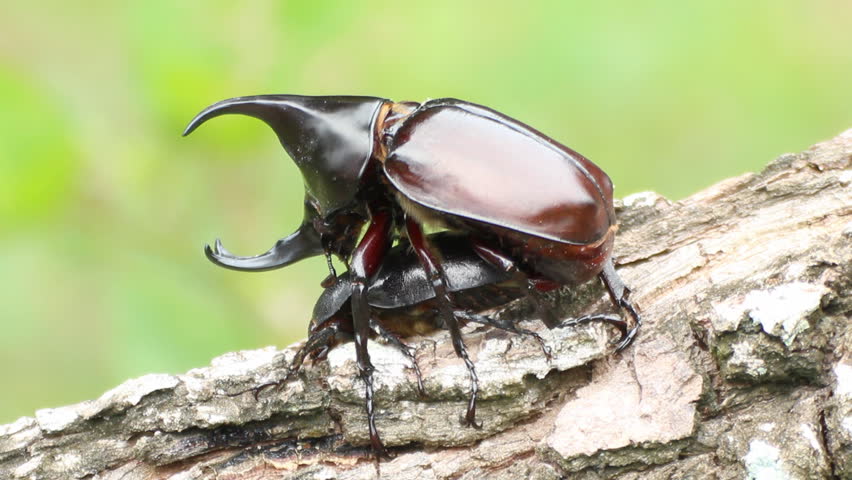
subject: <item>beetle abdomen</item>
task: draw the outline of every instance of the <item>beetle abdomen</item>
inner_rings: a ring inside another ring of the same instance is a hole
[[[606,174],[582,156],[523,124],[484,107],[453,100],[438,100],[428,102],[406,119],[396,132],[393,142],[389,147],[384,169],[392,184],[406,197],[429,208],[565,243],[588,244],[600,240],[614,221],[611,196],[612,186]]]

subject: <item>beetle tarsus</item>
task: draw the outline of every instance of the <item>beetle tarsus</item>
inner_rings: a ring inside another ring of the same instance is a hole
[[[637,335],[642,324],[642,320],[641,316],[631,302],[625,298],[621,301],[621,306],[628,311],[634,320],[634,326],[630,329],[624,332],[622,339],[619,342],[616,347],[616,352],[622,351],[632,343]]]
[[[467,321],[491,326],[495,328],[519,335],[529,336],[536,340],[549,363],[552,359],[552,353],[550,348],[539,334],[531,330],[517,327],[510,321],[496,318],[489,316],[462,310],[456,310],[455,313],[457,317]]]
[[[626,325],[622,331],[622,337],[619,341],[616,347],[616,351],[621,351],[630,345],[634,341],[638,334],[642,324],[641,316],[633,304],[628,299],[631,290],[625,285],[615,270],[612,258],[608,258],[605,262],[602,270],[599,275],[609,294],[612,303],[622,309],[627,311],[633,319],[633,327],[628,329]]]
[[[620,343],[628,334],[627,322],[619,316],[614,314],[592,314],[574,318],[570,318],[563,321],[559,326],[562,327],[570,327],[593,322],[603,322],[611,325],[617,328],[621,334]]]
[[[471,387],[471,391],[468,405],[464,419],[464,424],[472,427],[478,429],[482,428],[482,424],[476,422],[476,405],[478,394],[478,378],[473,364],[468,355],[464,344],[459,336],[460,351],[459,355],[463,360],[468,370],[470,377]],[[454,346],[456,343],[454,340]]]
[[[252,388],[228,395],[228,396],[233,397],[241,395],[247,392],[252,392],[255,400],[258,401],[261,393],[269,388],[281,388],[295,375],[299,372],[306,357],[320,349],[327,347],[340,330],[339,325],[335,323],[331,323],[311,333],[303,346],[299,348],[287,368],[287,372],[283,378],[273,382],[269,382]]]
[[[382,324],[371,319],[370,325],[379,335],[389,343],[398,349],[402,354],[408,358],[412,365],[416,378],[418,386],[418,393],[422,396],[426,395],[421,371],[417,362],[415,354],[412,351],[413,349],[400,340],[396,335],[386,329]]]
[[[379,436],[375,423],[375,415],[373,397],[374,394],[372,374],[374,370],[373,365],[369,364],[365,368],[359,367],[359,375],[365,385],[366,409],[368,423],[370,443],[373,450],[377,457],[389,457],[389,456]]]
[[[430,279],[444,324],[449,331],[455,352],[464,362],[467,368],[471,385],[471,389],[465,421],[468,425],[476,426],[475,414],[478,391],[478,379],[473,362],[469,358],[461,333],[458,321],[454,313],[447,288],[448,283],[444,271],[432,252],[420,226],[411,218],[406,218],[406,233],[411,245],[419,259],[428,279]]]

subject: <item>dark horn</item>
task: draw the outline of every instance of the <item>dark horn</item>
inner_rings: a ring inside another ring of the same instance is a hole
[[[380,108],[387,100],[375,97],[336,96],[260,95],[234,98],[218,102],[205,109],[191,121],[184,132],[186,136],[209,119],[226,114],[242,114],[259,119],[271,127],[278,137],[282,145],[301,170],[308,194],[316,200],[318,209],[323,216],[351,203],[356,194],[360,177],[373,152],[375,125]]]
[[[305,223],[298,230],[289,236],[280,240],[268,251],[260,255],[244,257],[233,255],[224,248],[218,238],[213,248],[205,244],[205,254],[211,262],[226,268],[242,271],[265,271],[280,268],[306,258],[322,254],[324,251],[318,234],[311,224]]]

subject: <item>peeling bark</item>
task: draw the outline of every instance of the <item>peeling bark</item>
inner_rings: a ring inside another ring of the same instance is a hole
[[[629,196],[619,206],[620,229],[616,247],[620,272],[647,322],[635,345],[620,354],[611,354],[615,333],[600,325],[549,331],[530,317],[532,309],[520,302],[502,313],[523,320],[546,339],[555,356],[548,364],[535,341],[484,328],[467,328],[465,337],[480,377],[479,430],[458,423],[466,405],[468,382],[463,363],[454,356],[446,332],[411,339],[426,381],[427,396],[419,397],[410,365],[398,351],[377,343],[370,348],[376,368],[378,427],[395,457],[378,463],[369,454],[361,385],[357,378],[352,344],[342,345],[279,389],[266,389],[256,399],[249,388],[282,378],[295,347],[281,351],[271,348],[227,354],[183,375],[149,375],[126,382],[95,400],[60,408],[42,410],[0,428],[0,478],[206,479],[253,478],[409,478],[658,479],[681,478],[852,478],[852,234],[852,130],[799,154],[783,155],[760,172],[727,180],[677,203],[651,193]],[[567,316],[609,309],[603,287],[591,284],[572,291],[561,291],[549,297]]]

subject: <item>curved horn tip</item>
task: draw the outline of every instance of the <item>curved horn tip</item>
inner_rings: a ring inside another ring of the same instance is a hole
[[[215,247],[215,252],[220,255],[229,255],[231,254],[223,245],[220,239],[218,237],[215,241],[214,249]]]
[[[182,136],[186,136],[193,132],[199,126],[208,120],[223,113],[223,112],[218,111],[228,106],[236,99],[228,99],[213,104],[205,108],[194,117],[183,131]]]
[[[209,115],[209,109],[206,109],[194,117],[183,131],[182,136],[185,137],[197,129],[197,127],[204,123],[207,119],[211,118]]]
[[[222,245],[221,241],[218,237],[215,241],[213,247],[209,244],[205,244],[204,248],[205,254],[209,255],[214,255],[218,256],[222,254],[223,250],[227,252]]]
[[[277,97],[277,95],[257,95],[253,96],[235,97],[219,101],[209,106],[203,110],[193,118],[185,129],[182,135],[186,136],[193,132],[196,128],[208,120],[221,115],[231,113],[241,113],[245,114],[246,112],[242,110],[244,105],[252,105],[272,97]]]
[[[183,131],[181,137],[185,137],[194,131],[197,125],[192,124],[191,122]]]
[[[204,252],[207,258],[212,262],[218,265],[228,268],[233,268],[233,266],[228,264],[227,260],[233,255],[221,248],[219,248],[220,243],[212,247],[208,244],[205,244]]]

